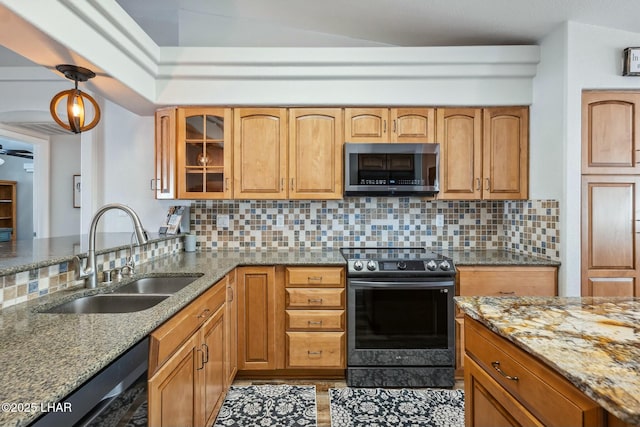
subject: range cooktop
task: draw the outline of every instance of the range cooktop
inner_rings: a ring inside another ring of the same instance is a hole
[[[348,264],[348,276],[375,275],[409,275],[432,276],[450,276],[455,275],[455,267],[452,260],[440,254],[429,251],[421,247],[347,247],[341,248],[341,252]]]

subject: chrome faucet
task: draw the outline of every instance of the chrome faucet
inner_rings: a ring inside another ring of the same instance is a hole
[[[105,205],[98,210],[94,215],[91,222],[89,233],[89,245],[86,264],[82,269],[82,265],[77,255],[75,259],[77,267],[76,274],[76,279],[85,279],[85,287],[90,288],[96,288],[98,283],[96,261],[95,244],[97,224],[101,216],[107,211],[113,209],[118,209],[123,211],[129,215],[133,222],[135,233],[137,239],[138,245],[146,244],[148,240],[138,215],[128,206],[121,204],[114,203]]]

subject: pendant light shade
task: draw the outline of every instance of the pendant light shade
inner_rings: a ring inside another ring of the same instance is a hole
[[[78,89],[78,81],[83,82],[95,77],[95,73],[85,68],[72,65],[59,65],[55,68],[66,76],[65,77],[75,82],[75,88],[60,92],[53,97],[50,104],[50,111],[53,118],[61,127],[77,134],[91,129],[98,124],[100,117],[100,110],[98,104],[92,97]],[[86,114],[85,101],[87,101],[92,105],[93,111],[93,119],[87,124],[85,124]],[[66,118],[60,118],[58,110],[58,104],[66,99]]]

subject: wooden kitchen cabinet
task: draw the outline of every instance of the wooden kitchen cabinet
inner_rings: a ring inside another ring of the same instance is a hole
[[[284,300],[282,286],[277,286],[275,267],[241,267],[237,269],[238,299],[238,370],[275,370],[283,367],[283,352],[281,342],[281,336],[283,317],[283,309],[280,301]]]
[[[449,200],[465,199],[478,200],[483,199],[482,174],[482,109],[476,108],[446,108],[437,110],[437,129],[438,135],[437,140],[440,144],[440,190],[438,194],[438,199]]]
[[[286,267],[285,272],[286,297],[285,326],[286,350],[286,369],[344,369],[346,365],[345,292],[344,271],[343,267]]]
[[[582,228],[581,261],[582,278],[581,291],[583,296],[640,296],[638,258],[638,237],[640,216],[638,210],[640,206],[640,176],[636,175],[619,176],[605,175],[582,175],[582,201],[581,224]]]
[[[285,108],[239,108],[234,110],[234,189],[233,196],[237,199],[286,199],[287,191],[287,114]]]
[[[438,136],[437,140],[440,144],[440,191],[437,198],[445,200],[494,200],[515,200],[528,198],[528,107],[509,107],[507,108],[446,108],[437,110],[437,124]]]
[[[456,295],[463,296],[558,296],[557,267],[551,266],[456,266],[458,271],[456,279]],[[465,369],[464,347],[465,339],[465,326],[463,313],[456,309],[456,317],[455,321],[456,331],[456,377],[461,379]]]
[[[640,92],[634,91],[583,91],[582,98],[582,174],[640,174]]]
[[[186,107],[177,109],[177,173],[178,199],[226,199],[231,198],[233,193],[231,123],[232,125],[232,110],[228,108],[210,108]]]
[[[153,332],[150,339],[148,395],[148,424],[155,426],[200,426],[211,425],[222,403],[226,383],[224,366],[225,348],[225,312],[226,280],[217,283]]]
[[[411,143],[415,142],[430,143],[435,142],[435,108],[345,108],[345,142],[366,142],[370,143],[383,142],[402,142]]]
[[[225,360],[225,387],[227,388],[232,384],[238,369],[238,289],[235,270],[230,273],[226,276],[227,284],[227,297],[225,305],[226,326],[225,335],[225,351],[226,355]]]
[[[466,350],[465,387],[465,427],[483,426],[602,426],[607,425],[607,414],[599,405],[586,396],[572,384],[556,372],[509,341],[499,336],[477,321],[467,316],[465,320],[465,346]]]
[[[288,199],[341,199],[343,191],[343,162],[342,158],[343,130],[342,110],[338,108],[291,108],[289,112],[289,162],[288,166],[289,182]]]
[[[484,108],[483,113],[483,199],[494,200],[512,200],[528,198],[528,172],[529,166],[528,139],[528,120],[529,112],[527,107],[504,107],[502,108]]]
[[[15,242],[17,234],[17,202],[16,195],[17,181],[12,181],[0,180],[0,228],[10,228],[12,232],[5,231],[1,233],[3,236],[0,240],[1,241],[11,240]]]
[[[177,138],[176,118],[177,112],[176,108],[166,108],[155,111],[155,178],[151,188],[155,191],[155,199],[176,199],[176,136]]]

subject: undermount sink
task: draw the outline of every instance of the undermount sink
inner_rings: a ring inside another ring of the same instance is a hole
[[[97,294],[83,297],[58,305],[43,311],[45,313],[127,313],[141,311],[153,307],[171,295],[120,294]]]
[[[203,275],[190,275],[188,276],[155,276],[140,278],[120,287],[116,288],[115,292],[119,293],[136,294],[172,294],[179,291]]]

